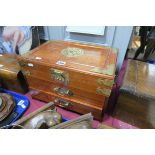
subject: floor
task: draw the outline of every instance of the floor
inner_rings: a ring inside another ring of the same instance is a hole
[[[102,122],[100,122],[96,120],[93,121],[93,128],[97,128],[100,124],[101,123],[106,125],[111,126],[115,128],[122,129],[135,129],[137,128],[133,126],[124,122],[122,122],[122,121],[112,117],[112,116],[105,114]],[[110,96],[109,103],[109,104],[112,108],[113,106],[114,105],[118,94],[118,90],[121,83],[123,77],[123,73],[126,66],[126,62],[125,60],[122,66],[122,68],[119,75],[117,82],[112,91],[112,95]],[[46,104],[48,104],[37,100],[32,99],[30,93],[28,93],[25,95],[29,98],[30,102],[30,106],[24,115],[25,116],[29,114],[30,112],[34,111],[39,108]],[[61,113],[64,118],[69,119],[78,118],[76,117],[80,116],[79,114],[69,111],[65,110],[61,108],[57,107],[57,111]]]

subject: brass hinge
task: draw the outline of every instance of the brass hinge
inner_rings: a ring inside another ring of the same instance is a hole
[[[111,90],[106,88],[100,88],[100,87],[96,89],[96,93],[102,95],[110,96],[111,92]]]
[[[22,71],[23,75],[26,76],[30,76],[31,75],[30,71]]]
[[[23,67],[27,66],[27,63],[23,61],[20,61],[18,62],[21,67]]]
[[[98,80],[97,78],[97,83],[100,85],[111,87],[113,86],[114,81],[112,80],[107,79],[103,79],[99,78]]]
[[[106,68],[104,68],[96,67],[90,70],[92,72],[102,74],[109,75],[113,75],[114,73],[115,65],[113,64],[109,64],[109,66],[108,64]]]

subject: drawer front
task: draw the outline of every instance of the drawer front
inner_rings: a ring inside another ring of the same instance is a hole
[[[56,68],[51,68],[48,66],[35,64],[30,62],[23,62],[19,64],[21,64],[23,72],[26,76],[30,76],[51,82],[53,82],[56,84],[61,84],[61,85],[79,89],[90,93],[103,95],[108,97],[110,96],[113,84],[113,79],[108,79],[108,75],[107,77],[102,77],[104,76],[98,77],[93,75],[81,73],[82,72],[77,72],[69,70],[65,70]]]
[[[41,100],[42,101],[48,102],[52,101],[58,106],[66,109],[72,111],[82,114],[86,114],[90,112],[91,112],[94,117],[99,120],[103,119],[102,118],[103,110],[103,106],[96,106],[92,104],[88,103],[90,102],[84,101],[82,102],[78,100],[70,100],[51,93],[43,92],[45,91],[38,90],[38,93],[32,94],[32,98]]]
[[[86,114],[90,112],[91,112],[93,116],[97,119],[101,120],[102,118],[103,109],[95,108],[88,105],[85,105],[81,103],[71,102],[71,101],[56,97],[54,101],[55,102],[57,106],[59,106],[68,110],[74,111],[81,114]]]
[[[59,84],[56,84],[52,82],[47,82],[49,81],[41,80],[30,76],[26,78],[28,79],[27,80],[29,84],[29,87],[31,87],[41,90],[49,92],[55,93],[62,96],[66,96],[70,98],[87,98],[93,100],[101,102],[99,103],[101,104],[103,103],[106,97],[102,95],[95,93],[97,94],[93,93],[95,94],[88,92],[86,92],[77,88],[73,88]]]

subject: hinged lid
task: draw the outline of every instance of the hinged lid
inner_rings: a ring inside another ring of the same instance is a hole
[[[90,74],[95,74],[106,75],[110,77],[114,77],[116,66],[117,50],[111,48],[99,46],[84,44],[70,42],[60,41],[50,41],[38,47],[31,51],[26,54],[22,55],[22,58],[32,60],[39,63],[43,63],[52,66],[64,67],[69,69],[73,69],[77,71],[84,72]]]

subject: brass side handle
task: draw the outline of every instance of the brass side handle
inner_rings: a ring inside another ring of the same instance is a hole
[[[68,96],[73,96],[74,95],[72,91],[68,89],[59,87],[56,87],[52,90],[58,94]]]

